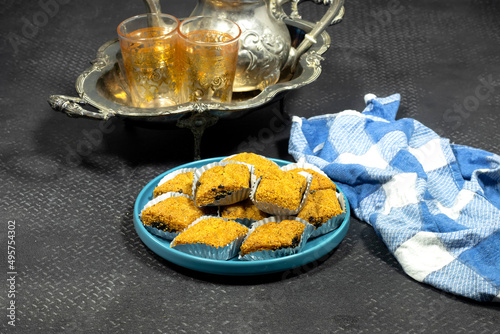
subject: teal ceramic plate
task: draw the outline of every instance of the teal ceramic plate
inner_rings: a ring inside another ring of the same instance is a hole
[[[170,247],[170,242],[149,233],[144,227],[139,218],[139,214],[147,202],[152,199],[152,194],[154,189],[161,179],[167,174],[182,168],[197,168],[210,163],[220,161],[226,157],[214,158],[196,161],[179,166],[164,173],[156,177],[143,188],[136,200],[134,208],[134,227],[140,238],[148,248],[161,257],[177,265],[194,270],[213,274],[226,275],[258,275],[279,272],[302,266],[317,260],[331,251],[342,241],[346,234],[349,226],[350,214],[350,206],[341,189],[340,190],[345,199],[347,215],[338,229],[316,238],[308,241],[303,251],[293,255],[275,259],[258,261],[241,261],[236,258],[226,261],[207,259],[194,256],[178,251]],[[275,162],[281,167],[291,162],[277,159],[269,159]]]

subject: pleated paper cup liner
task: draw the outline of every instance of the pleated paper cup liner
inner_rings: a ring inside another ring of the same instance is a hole
[[[342,213],[338,215],[331,218],[324,223],[320,226],[315,229],[312,233],[311,238],[314,238],[325,234],[337,229],[342,223],[345,218],[346,214],[346,205],[344,196],[337,188],[336,195],[342,210]]]
[[[271,222],[280,222],[284,220],[294,220],[299,222],[305,225],[305,229],[301,236],[301,239],[299,243],[296,247],[292,247],[284,248],[273,250],[266,250],[249,253],[245,255],[241,255],[241,251],[238,258],[239,260],[250,261],[266,260],[284,257],[298,253],[303,250],[315,227],[306,221],[300,218],[293,216],[272,216],[259,221],[255,222],[250,229],[247,235],[244,239],[242,243],[244,243],[250,235],[254,232],[257,227],[264,225]]]
[[[228,260],[237,256],[240,249],[242,243],[246,235],[237,238],[237,239],[232,242],[222,247],[215,247],[205,244],[200,243],[190,244],[181,244],[173,246],[175,243],[175,237],[172,241],[170,247],[176,250],[195,256],[209,259],[220,260]],[[215,218],[222,219],[227,221],[232,220],[215,216],[202,216],[189,225],[183,232],[201,221],[205,219],[211,218]]]
[[[199,206],[196,202],[196,193],[198,189],[198,182],[202,174],[212,168],[218,166],[224,166],[231,163],[235,163],[244,165],[248,167],[250,174],[249,187],[246,187],[239,190],[234,191],[230,194],[203,206],[220,206],[233,204],[244,200],[248,198],[250,194],[252,183],[252,176],[254,172],[254,166],[246,163],[231,161],[221,162],[223,161],[208,164],[196,169],[193,176],[193,197],[197,206]]]
[[[256,200],[255,197],[256,192],[262,178],[257,179],[257,180],[252,187],[250,194],[250,198],[256,207],[260,210],[274,216],[290,216],[298,214],[303,207],[307,199],[313,176],[311,174],[304,172],[300,172],[301,175],[305,176],[307,181],[307,185],[302,197],[301,201],[298,207],[294,210],[282,207],[276,204],[267,202],[259,201]]]
[[[336,195],[342,209],[342,213],[329,219],[319,227],[315,229],[311,236],[313,238],[323,235],[336,229],[340,226],[346,215],[346,211],[345,200],[344,196],[337,188]],[[297,163],[292,163],[280,168],[284,171],[289,171],[300,168],[303,169],[310,169],[328,178],[330,177],[326,173],[316,166],[307,162],[299,160]],[[336,183],[332,181],[334,184]]]
[[[181,174],[189,172],[193,172],[193,174],[196,170],[196,168],[183,168],[174,171],[164,176],[159,182],[156,187],[158,187],[167,182],[173,179],[177,176]]]
[[[167,192],[149,201],[143,208],[139,216],[142,222],[142,213],[145,209],[161,202],[167,199],[167,198],[183,196],[192,200],[191,196],[185,194],[174,192]],[[159,229],[143,223],[143,225],[148,232],[152,234],[160,237],[169,241],[174,239],[180,232],[174,232],[164,231]]]

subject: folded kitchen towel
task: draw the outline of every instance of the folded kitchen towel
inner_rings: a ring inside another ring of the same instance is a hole
[[[482,301],[500,301],[500,156],[479,149],[453,144],[414,119],[395,119],[400,99],[399,93],[382,99],[368,93],[365,97],[367,105],[363,112],[348,110],[334,114],[321,115],[307,119],[294,116],[289,145],[289,151],[297,161],[304,160],[319,167],[338,183],[347,197],[356,216],[372,226],[408,275],[415,279],[451,293]]]

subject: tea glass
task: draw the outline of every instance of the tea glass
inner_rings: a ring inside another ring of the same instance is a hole
[[[178,37],[179,77],[181,82],[180,95],[181,102],[208,102],[225,103],[231,101],[239,47],[240,27],[233,21],[223,18],[203,16],[189,17],[180,23]]]
[[[180,23],[178,19],[168,14],[141,14],[125,20],[117,28],[126,76],[129,86],[131,101],[134,107],[149,108],[167,107],[179,103],[179,80],[177,76],[177,29]]]

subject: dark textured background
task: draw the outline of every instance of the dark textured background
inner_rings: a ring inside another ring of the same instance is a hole
[[[89,146],[86,136],[100,127],[97,121],[69,118],[52,110],[46,101],[50,94],[76,95],[74,84],[79,74],[88,67],[99,46],[115,37],[115,28],[123,19],[145,11],[141,0],[80,1],[60,0],[58,7],[52,7],[50,17],[43,14],[43,1],[0,0],[1,30],[0,53],[2,68],[0,79],[0,190],[0,272],[7,274],[7,221],[15,219],[17,251],[16,328],[7,325],[7,284],[0,290],[0,332],[39,333],[188,332],[229,333],[306,332],[397,333],[500,333],[500,306],[478,303],[440,291],[408,278],[369,225],[352,218],[348,234],[338,248],[319,262],[289,272],[260,277],[219,277],[186,270],[158,257],[142,244],[133,228],[132,215],[134,200],[143,186],[160,173],[192,159],[192,137],[189,131],[169,125],[133,124],[114,118],[107,134]],[[421,1],[376,1],[346,0],[345,22],[328,29],[333,42],[322,63],[323,72],[316,82],[288,94],[284,105],[289,115],[310,116],[349,109],[362,110],[366,92],[382,96],[400,92],[402,100],[398,118],[413,117],[453,142],[500,153],[500,136],[497,125],[500,111],[500,2],[491,0]],[[289,123],[279,132],[268,131],[279,107],[276,103],[238,119],[222,121],[207,131],[202,144],[203,158],[233,154],[242,148],[271,157],[292,160],[287,152]],[[196,0],[162,0],[163,11],[181,17],[188,16]],[[497,85],[477,105],[471,104],[480,86],[482,77]],[[325,8],[308,3],[302,6],[305,19],[318,18]],[[38,22],[38,31],[25,29],[26,21]],[[79,160],[71,154],[80,148]]]

